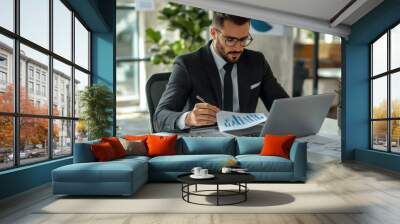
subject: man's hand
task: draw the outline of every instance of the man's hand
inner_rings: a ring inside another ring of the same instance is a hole
[[[190,127],[195,126],[200,126],[211,125],[215,123],[216,123],[216,113],[220,111],[221,110],[217,107],[206,103],[198,103],[194,106],[193,110],[188,113],[185,119],[185,122],[186,126]]]

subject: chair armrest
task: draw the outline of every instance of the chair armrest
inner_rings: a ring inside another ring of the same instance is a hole
[[[80,143],[76,143],[74,144],[73,163],[78,163],[95,162],[96,160],[91,150],[91,145],[94,144],[100,143],[99,139],[94,141],[92,141]]]
[[[293,163],[293,176],[295,181],[304,181],[306,180],[307,168],[307,143],[305,142],[295,141],[292,146],[290,152],[290,159]]]

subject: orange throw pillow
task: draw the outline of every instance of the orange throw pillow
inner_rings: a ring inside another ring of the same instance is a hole
[[[117,158],[117,155],[116,157],[115,152],[110,143],[106,142],[104,142],[97,144],[93,144],[91,145],[91,149],[97,161],[103,162],[104,161],[109,161]]]
[[[127,140],[132,141],[138,141],[138,140],[142,141],[146,141],[148,137],[148,135],[126,135],[123,137]]]
[[[260,155],[265,156],[278,156],[283,157],[287,159],[290,159],[290,149],[296,137],[295,135],[281,135],[283,136],[275,135],[265,135],[264,138],[264,142],[263,147],[260,153]]]
[[[147,139],[148,152],[148,156],[152,157],[164,155],[175,155],[176,153],[176,145],[177,135],[169,136],[163,136],[149,135]]]
[[[126,151],[121,143],[117,137],[103,137],[101,140],[101,142],[109,142],[112,147],[114,151],[117,158],[125,157],[126,155]]]

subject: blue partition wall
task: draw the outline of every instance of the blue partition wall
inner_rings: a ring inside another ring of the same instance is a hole
[[[343,91],[342,95],[343,99],[343,105],[342,142],[342,160],[354,160],[364,162],[375,166],[379,166],[383,168],[400,171],[400,156],[392,154],[370,150],[370,138],[369,107],[370,103],[369,88],[370,65],[369,56],[369,44],[378,36],[384,32],[394,24],[400,22],[400,0],[386,0],[376,8],[361,19],[351,27],[351,34],[348,40],[343,40],[342,50],[343,56],[343,72],[342,85]]]
[[[91,43],[92,47],[91,54],[91,60],[92,82],[106,84],[113,92],[115,97],[115,23],[116,19],[115,0],[65,0],[88,26],[92,32]],[[47,183],[51,181],[51,171],[56,168],[62,166],[72,163],[72,157],[49,161],[0,172],[0,199],[16,194]],[[115,110],[114,108],[113,125],[111,132],[115,133]]]

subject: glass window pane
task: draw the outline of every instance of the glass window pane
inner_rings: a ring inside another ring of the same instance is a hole
[[[20,0],[20,31],[22,36],[31,41],[47,49],[49,45],[49,0],[34,0],[36,1],[28,0]]]
[[[391,116],[393,117],[400,118],[400,76],[400,72],[398,72],[394,74],[391,74]]]
[[[13,118],[10,116],[0,116],[0,166],[0,170],[8,168],[13,166],[14,162],[13,145],[13,128],[14,130],[13,122]]]
[[[64,156],[73,154],[72,153],[72,121],[70,120],[53,120],[53,156],[54,158]]]
[[[20,73],[20,107],[21,113],[30,114],[34,114],[47,115],[48,113],[49,100],[48,87],[48,66],[49,58],[48,56],[22,44],[21,45]]]
[[[65,64],[55,59],[53,61],[53,92],[52,90],[53,96],[53,115],[65,117],[72,117],[72,83],[71,66]]]
[[[14,14],[14,8],[13,4],[14,0],[1,0],[0,3],[0,26],[7,29],[11,31],[14,31],[13,25],[14,26],[13,20]]]
[[[373,121],[372,124],[372,133],[373,149],[385,151],[387,151],[387,121]]]
[[[75,117],[79,117],[81,113],[81,109],[79,105],[80,103],[80,94],[85,88],[85,87],[89,86],[89,75],[80,71],[81,70],[75,69]]]
[[[54,16],[53,25],[53,51],[71,61],[71,51],[72,45],[71,41],[72,35],[72,23],[71,25],[72,12],[59,0],[53,0],[53,18]]]
[[[0,112],[14,112],[14,87],[13,58],[14,60],[13,53],[13,40],[2,35],[0,35]]]
[[[138,34],[137,25],[137,11],[131,10],[117,10],[117,28],[118,26],[117,33],[117,40],[116,44],[117,48],[116,53],[117,51],[117,58],[124,57],[138,57],[138,48],[139,50],[137,38]]]
[[[86,69],[89,69],[89,51],[88,53],[89,47],[89,33],[86,29],[76,17],[75,19],[75,63]]]
[[[373,108],[373,113],[372,118],[387,118],[387,77],[386,76],[379,78],[372,81],[372,94],[373,100],[372,98]]]
[[[391,30],[391,69],[399,68],[400,66],[400,24]]]
[[[20,120],[20,164],[34,163],[40,161],[49,159],[48,146],[48,119],[40,118],[21,117]]]
[[[387,71],[387,34],[385,34],[374,43],[373,44],[372,49],[373,47],[372,57],[373,75],[381,74],[382,73]]]
[[[139,102],[139,62],[134,62],[132,63],[118,63],[117,66],[117,97],[120,97],[119,101],[123,99],[122,98],[126,101],[130,101],[129,102],[125,102],[125,105],[127,103],[131,105],[137,105]]]
[[[400,153],[400,120],[395,120],[391,121],[391,151],[393,152]]]
[[[77,120],[79,121],[75,121],[75,143],[82,142],[84,142],[88,140],[88,131],[86,123],[84,120]]]

